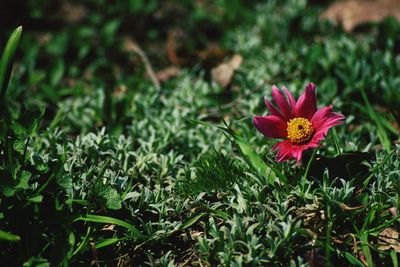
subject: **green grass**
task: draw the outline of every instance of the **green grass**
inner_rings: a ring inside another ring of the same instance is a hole
[[[399,209],[400,173],[399,147],[400,59],[398,55],[400,24],[392,19],[360,29],[354,34],[347,34],[327,23],[318,21],[318,15],[323,7],[302,1],[286,0],[246,5],[239,1],[219,1],[208,6],[197,6],[190,1],[170,2],[181,7],[188,22],[183,30],[193,35],[183,49],[191,56],[207,42],[217,41],[230,54],[239,53],[244,60],[228,88],[222,88],[210,80],[209,68],[205,62],[188,62],[177,77],[163,83],[159,89],[146,78],[143,63],[134,55],[130,58],[121,46],[133,16],[143,28],[131,30],[157,70],[169,64],[165,54],[160,57],[148,44],[164,43],[167,29],[149,21],[168,19],[168,5],[157,1],[126,1],[105,10],[103,1],[88,1],[86,8],[94,9],[84,21],[56,30],[41,31],[25,25],[18,45],[19,31],[12,35],[10,46],[0,44],[4,56],[0,62],[1,104],[0,129],[0,261],[19,266],[87,266],[91,264],[102,266],[297,266],[324,264],[330,266],[397,266],[397,251],[392,247],[382,249],[381,231],[388,228],[399,229],[399,217],[390,210]],[[271,84],[285,85],[298,97],[310,80],[317,84],[318,105],[334,104],[336,111],[346,115],[345,123],[331,131],[316,152],[308,151],[301,166],[294,162],[276,163],[271,149],[275,141],[264,138],[252,124],[252,115],[266,114],[263,96],[271,97]],[[40,24],[48,7],[35,0],[28,9],[27,22]],[[7,26],[1,34],[9,37],[13,29]],[[156,10],[162,10],[166,17],[152,17]],[[13,57],[15,61],[11,81],[7,87]],[[210,28],[219,32],[216,38],[208,36]],[[180,25],[171,19],[171,25]]]

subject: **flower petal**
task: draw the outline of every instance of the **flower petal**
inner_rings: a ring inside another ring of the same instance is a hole
[[[315,89],[315,85],[313,83],[309,83],[306,87],[306,88],[304,92],[299,98],[295,106],[295,113],[296,117],[300,117],[305,118],[310,120],[314,114],[317,110],[316,101]]]
[[[326,135],[329,129],[334,126],[343,123],[344,116],[338,113],[332,112],[333,106],[331,105],[326,107],[325,107],[318,110],[314,115],[311,120],[314,129],[315,129],[316,133],[321,133],[322,135]]]
[[[278,150],[279,150],[276,156],[276,160],[279,162],[285,161],[290,159],[291,158],[295,158],[297,161],[298,165],[300,165],[303,151],[308,150],[306,149],[318,147],[319,144],[322,139],[323,141],[323,137],[317,136],[314,140],[314,137],[310,142],[303,144],[300,145],[291,143],[289,140],[285,140],[276,144],[272,149],[273,151]]]
[[[318,129],[316,129],[316,133],[321,133],[324,135],[326,135],[329,129],[332,128],[332,127],[343,123],[344,116],[338,113],[336,113],[332,112],[328,118],[322,123]]]
[[[264,101],[267,107],[271,114],[279,117],[282,118],[282,115],[280,111],[265,97],[264,96]]]
[[[284,94],[274,85],[272,87],[272,97],[275,102],[280,110],[282,115],[281,118],[286,121],[290,120],[293,117],[291,108],[289,105],[289,103]]]
[[[285,86],[282,86],[282,88],[287,96],[289,101],[289,105],[291,109],[293,115],[295,112],[294,113],[296,102],[294,97],[293,96]]]
[[[326,119],[326,118],[332,111],[333,107],[334,106],[330,105],[329,106],[318,109],[310,120],[312,124],[314,129],[319,129]]]
[[[276,156],[276,161],[281,162],[288,160],[292,157],[292,147],[293,149],[291,142],[287,140],[286,140],[276,143],[272,149],[274,151],[278,150],[278,152]]]
[[[253,122],[256,128],[267,137],[272,138],[283,138],[287,136],[286,126],[287,126],[285,121],[283,121],[280,117],[273,115],[270,115],[266,116],[254,116]]]

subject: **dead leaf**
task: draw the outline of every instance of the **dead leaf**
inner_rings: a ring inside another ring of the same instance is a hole
[[[381,250],[388,250],[393,249],[397,252],[400,252],[400,246],[399,233],[396,229],[389,227],[382,230],[378,237],[379,239],[378,245],[379,243],[378,249]]]
[[[190,235],[193,241],[194,240],[195,240],[199,237],[204,235],[204,232],[198,231],[192,231],[191,230]]]
[[[56,15],[56,17],[58,17],[68,24],[75,24],[81,21],[86,18],[87,14],[87,11],[84,6],[76,5],[67,2],[62,5],[60,9]]]
[[[124,97],[125,93],[126,95],[127,90],[127,86],[125,84],[121,84],[117,86],[114,89],[113,93],[112,93],[114,97],[120,98]]]
[[[128,267],[132,266],[132,261],[129,255],[130,254],[125,254],[121,256],[114,260],[118,260],[117,267]]]
[[[343,1],[338,1],[334,3],[325,11],[320,15],[320,19],[327,19],[337,24],[341,22],[343,25],[345,31],[350,32],[359,25],[366,23],[373,23],[380,22],[390,15],[400,21],[400,0],[345,0]]]
[[[192,66],[201,63],[202,67],[206,69],[210,69],[218,64],[226,57],[227,53],[225,49],[221,48],[217,42],[210,41],[204,46],[203,42],[201,45],[192,44],[186,40],[190,39],[195,39],[195,37],[191,36],[189,32],[185,32],[184,30],[179,28],[175,28],[168,31],[167,35],[166,44],[166,53],[169,60],[173,65],[180,66]]]
[[[166,68],[156,72],[156,76],[160,82],[164,82],[167,81],[176,76],[179,74],[180,68],[179,68],[175,66],[170,66]]]
[[[388,209],[392,216],[394,217],[398,216],[398,212],[397,208],[393,207],[392,207]]]
[[[122,49],[124,52],[129,53],[134,53],[138,55],[145,66],[147,75],[150,79],[155,87],[160,90],[160,83],[158,79],[155,74],[151,64],[147,56],[143,50],[141,48],[137,42],[128,37],[126,37],[123,42]]]
[[[227,62],[223,63],[216,67],[212,69],[211,73],[212,77],[212,79],[220,85],[220,86],[225,87],[230,84],[232,78],[235,70],[239,68],[243,60],[243,59],[241,55],[235,55]]]
[[[368,263],[364,254],[362,251],[359,251],[358,254],[359,260],[366,266],[368,266]]]
[[[39,45],[44,46],[45,46],[52,41],[53,37],[51,33],[47,32],[45,33],[40,33],[38,36],[38,40],[37,40],[39,44]]]
[[[364,205],[357,206],[355,207],[351,207],[343,203],[341,203],[339,204],[342,209],[346,211],[354,211],[359,209],[364,208]]]
[[[116,232],[116,230],[114,230],[115,226],[114,224],[109,224],[111,225],[107,225],[102,228],[101,231],[111,231]]]
[[[203,61],[211,59],[222,60],[226,55],[226,50],[222,48],[216,44],[211,44],[207,46],[207,48],[198,52],[198,57]]]
[[[207,70],[211,70],[223,62],[223,61],[228,55],[228,51],[222,48],[216,43],[211,42],[210,41],[205,48],[196,52],[196,60],[201,62],[201,66],[205,69]]]
[[[224,192],[218,192],[217,194],[217,198],[220,199],[221,199],[228,195],[228,193]]]
[[[178,37],[182,38],[183,34],[184,33],[180,30],[172,30],[168,32],[167,37],[166,47],[168,59],[170,60],[172,64],[180,66],[183,62],[183,60],[177,55],[178,45]]]
[[[320,200],[319,199],[315,199],[312,203],[304,205],[306,206],[301,206],[295,209],[296,216],[300,217],[302,220],[305,226],[309,228],[318,229],[322,230],[321,226],[324,222],[326,218],[326,215],[324,210],[321,206]]]

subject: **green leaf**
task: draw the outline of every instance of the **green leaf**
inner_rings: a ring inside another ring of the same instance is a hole
[[[246,142],[244,140],[239,134],[235,133],[233,136],[241,151],[245,156],[247,156],[252,165],[255,169],[260,171],[264,174],[266,173],[268,168],[264,161],[262,159],[258,154],[256,154],[252,147]],[[273,179],[271,180],[272,184],[273,184],[275,180],[275,175],[273,174],[272,173]]]
[[[50,83],[52,87],[55,87],[61,80],[64,74],[65,70],[64,62],[61,59],[56,62],[56,63],[53,67],[50,76]]]
[[[122,241],[128,238],[125,237],[123,238],[111,238],[105,239],[101,241],[96,242],[95,245],[96,249],[98,249],[111,245],[120,241]]]
[[[378,138],[380,139],[381,143],[385,150],[389,152],[391,149],[391,143],[387,133],[385,129],[382,124],[382,116],[377,113],[373,108],[370,103],[364,89],[362,87],[361,92],[361,94],[366,105],[367,110],[368,114],[370,117],[375,123],[377,130]]]
[[[31,173],[27,171],[22,171],[20,174],[19,178],[19,182],[16,186],[15,188],[17,189],[26,190],[29,188],[29,181],[31,177]]]
[[[69,174],[65,174],[63,175],[58,175],[55,177],[56,179],[57,184],[61,187],[65,189],[71,189],[73,185],[72,176]],[[51,178],[53,178],[52,176]]]
[[[65,199],[65,204],[70,205],[74,204],[83,205],[87,205],[88,203],[88,201],[87,200],[77,199],[67,199],[66,201]]]
[[[178,228],[169,232],[168,234],[169,236],[180,230],[183,230],[188,228],[194,224],[203,217],[206,213],[202,213],[190,219],[178,226]]]
[[[398,267],[398,262],[397,253],[396,251],[392,249],[390,252],[391,260],[392,258],[393,267]]]
[[[349,252],[345,252],[344,255],[345,257],[351,264],[355,266],[364,267],[365,265],[358,259],[350,253]]]
[[[129,230],[132,234],[138,238],[143,238],[145,237],[137,228],[130,224],[126,222],[112,217],[87,214],[89,215],[83,215],[76,218],[72,221],[85,221],[98,223],[111,224],[117,225],[125,228]]]
[[[7,185],[1,185],[0,188],[1,191],[5,197],[11,197],[15,195],[16,191],[15,186]]]
[[[110,187],[109,186],[105,192],[104,191],[103,197],[107,198],[106,199],[106,206],[107,208],[117,210],[122,208],[121,198],[116,189]]]
[[[37,203],[41,203],[43,199],[43,196],[42,195],[38,195],[33,197],[32,197],[27,200],[30,202]]]
[[[208,208],[208,211],[213,215],[216,217],[222,218],[224,220],[228,220],[230,218],[229,214],[223,211],[214,209]]]
[[[8,241],[12,242],[16,242],[21,240],[20,236],[0,230],[0,240]]]
[[[90,225],[87,229],[87,232],[84,238],[83,239],[78,245],[76,249],[76,250],[71,253],[70,258],[74,257],[76,255],[81,253],[86,247],[88,242],[89,242],[89,238],[91,233],[91,228]]]
[[[204,213],[202,213],[190,219],[184,223],[180,225],[179,229],[182,230],[186,229],[193,225],[194,224],[199,220],[206,214]]]
[[[13,32],[6,45],[1,58],[0,61],[0,97],[3,97],[5,93],[8,86],[11,74],[13,63],[14,55],[19,42],[22,31],[22,26],[20,26]]]
[[[50,265],[47,259],[42,258],[39,256],[35,257],[31,257],[28,261],[23,264],[23,267],[49,267]]]
[[[112,187],[111,185],[107,184],[103,184],[99,181],[93,188],[91,199],[99,204],[99,205],[104,206],[109,209],[113,209],[116,210],[121,208],[122,206],[122,200],[120,195],[117,190]]]
[[[218,127],[234,139],[234,143],[236,144],[250,166],[262,175],[266,177],[269,185],[274,185],[277,179],[277,175],[273,169],[268,166],[263,160],[254,150],[244,139],[239,133],[233,131],[232,129],[223,127]],[[279,176],[279,182],[285,182],[286,180],[284,176]]]
[[[362,234],[361,234],[360,238],[362,249],[362,250],[367,261],[369,267],[373,267],[374,265],[372,259],[371,251],[369,246],[368,239],[368,234],[364,233]]]

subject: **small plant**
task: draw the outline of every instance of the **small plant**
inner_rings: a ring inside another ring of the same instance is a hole
[[[194,172],[187,172],[187,173],[177,186],[187,194],[195,195],[201,192],[222,192],[227,190],[235,183],[241,183],[246,177],[245,173],[247,169],[240,161],[222,153],[217,151],[216,149],[210,149],[195,162],[193,166]],[[194,177],[191,177],[192,173]]]

